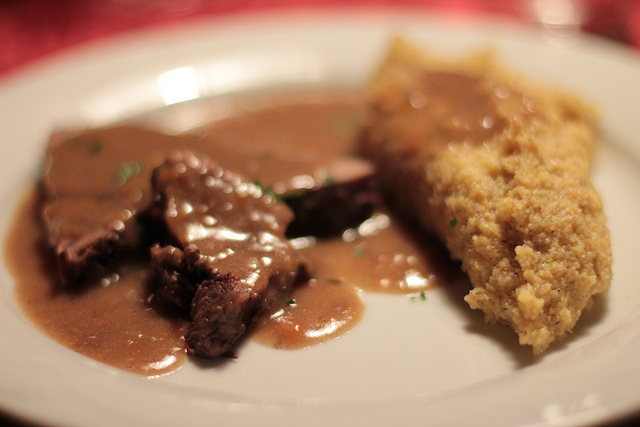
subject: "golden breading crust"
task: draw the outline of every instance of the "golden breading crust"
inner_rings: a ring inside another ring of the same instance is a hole
[[[390,196],[397,206],[417,218],[423,226],[437,234],[446,244],[453,258],[459,259],[474,288],[465,298],[471,308],[483,310],[487,322],[504,322],[517,331],[521,345],[531,345],[536,355],[572,330],[583,309],[590,307],[594,295],[606,293],[611,280],[611,246],[601,202],[590,181],[589,166],[596,144],[596,114],[571,96],[533,86],[497,66],[491,53],[486,53],[454,62],[432,60],[402,40],[396,40],[370,86],[362,150],[377,163]],[[483,118],[480,109],[464,115],[463,110],[482,107],[483,102],[495,108]],[[450,82],[442,86],[424,82],[443,77]],[[455,88],[458,99],[450,102],[442,97]],[[466,119],[456,123],[460,112]]]

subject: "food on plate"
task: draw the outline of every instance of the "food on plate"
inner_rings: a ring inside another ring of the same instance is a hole
[[[146,238],[146,230],[140,218],[150,207],[152,199],[151,174],[170,152],[180,145],[196,149],[202,145],[197,138],[172,136],[154,133],[133,127],[115,127],[103,129],[92,129],[70,132],[55,132],[48,144],[40,184],[41,213],[46,243],[55,255],[59,273],[59,279],[62,284],[73,285],[100,278],[117,268],[118,260],[140,249]]]
[[[39,190],[21,206],[7,241],[9,266],[16,279],[16,295],[27,314],[43,331],[64,345],[97,360],[141,374],[155,376],[176,370],[184,361],[186,352],[203,357],[235,355],[245,338],[276,348],[292,349],[314,345],[344,334],[360,321],[364,308],[362,290],[417,295],[447,280],[454,268],[439,245],[408,228],[401,219],[380,204],[375,170],[369,161],[355,157],[360,95],[345,90],[271,94],[256,101],[260,108],[248,108],[255,99],[246,94],[238,107],[233,98],[207,101],[227,105],[234,113],[187,134],[169,135],[148,129],[147,117],[109,127],[54,133],[46,152]],[[245,287],[250,268],[262,270],[252,289]],[[218,180],[234,184],[211,190],[205,186]],[[233,256],[222,259],[217,244],[233,251]],[[68,248],[84,256],[60,255]],[[217,212],[221,202],[230,215]],[[222,176],[211,176],[212,171],[222,171]]]
[[[133,126],[125,126],[70,132],[55,132],[46,151],[40,187],[42,216],[47,243],[56,255],[61,284],[76,284],[99,278],[117,268],[119,258],[130,255],[147,242],[156,238],[144,217],[152,202],[151,176],[154,169],[171,153],[179,148],[189,149],[207,154],[241,172],[289,204],[297,212],[288,231],[288,237],[305,234],[330,235],[361,222],[369,216],[376,201],[374,171],[367,162],[343,156],[332,160],[325,165],[299,160],[250,155],[218,145],[205,143],[199,137],[167,135]],[[338,205],[330,210],[328,203]],[[292,180],[296,175],[305,179]]]
[[[516,331],[521,345],[530,345],[536,355],[570,332],[583,311],[591,306],[594,296],[607,293],[611,279],[611,245],[601,201],[590,180],[589,168],[597,143],[597,120],[593,110],[571,96],[531,84],[498,66],[491,52],[451,61],[434,59],[402,39],[397,39],[373,79],[366,95],[368,108],[361,150],[379,167],[381,182],[396,207],[414,217],[422,226],[438,235],[468,275],[473,287],[465,299],[471,308],[483,310],[487,322],[504,322]]]
[[[602,204],[589,179],[589,167],[597,145],[597,114],[574,97],[531,84],[499,67],[490,52],[455,61],[434,60],[402,40],[397,40],[364,94],[343,90],[212,98],[202,105],[184,103],[111,127],[54,133],[47,150],[36,197],[29,199],[20,212],[38,212],[14,223],[8,245],[16,249],[8,253],[20,303],[39,326],[58,341],[88,356],[144,375],[159,375],[178,368],[183,353],[204,357],[231,356],[246,335],[275,348],[302,348],[340,335],[357,324],[363,312],[362,290],[411,295],[411,300],[425,300],[424,292],[454,277],[458,259],[474,287],[464,299],[474,309],[482,309],[488,322],[504,322],[517,332],[520,342],[539,354],[570,331],[596,295],[607,293],[611,278],[611,249]],[[145,120],[207,108],[229,114],[183,134],[171,135],[147,129]],[[436,235],[449,248],[434,242],[429,233]]]
[[[344,158],[332,162],[327,168],[329,179],[320,182],[303,189],[293,189],[275,194],[292,209],[294,216],[286,231],[286,236],[290,238],[313,236],[321,238],[334,236],[351,227],[356,227],[372,216],[376,206],[380,203],[376,171],[369,162],[354,158]]]
[[[288,297],[295,282],[309,279],[308,266],[301,255],[285,237],[286,227],[294,216],[289,208],[260,187],[225,169],[208,158],[179,150],[156,169],[151,180],[158,201],[151,210],[168,234],[167,241],[173,243],[162,246],[157,244],[151,249],[152,285],[156,287],[156,297],[191,313],[192,324],[186,336],[188,353],[202,357],[215,357],[231,352],[232,346],[245,332],[260,309]]]
[[[259,312],[287,298],[296,282],[309,281],[309,265],[284,235],[335,234],[368,218],[376,201],[372,168],[367,162],[338,156],[325,166],[287,159],[258,157],[213,144],[194,136],[169,136],[130,126],[54,134],[48,148],[40,187],[41,213],[46,244],[54,255],[54,269],[61,284],[74,290],[95,281],[108,282],[109,275],[121,273],[128,260],[150,249],[150,283],[157,301],[188,313],[191,323],[185,337],[188,353],[202,357],[232,355],[231,349]],[[204,155],[196,155],[194,150],[207,153],[241,171],[257,170],[259,177],[253,182],[224,168]],[[303,170],[314,175],[286,175]],[[292,223],[294,215],[286,203],[290,203],[298,218]],[[286,172],[265,173],[280,169]]]

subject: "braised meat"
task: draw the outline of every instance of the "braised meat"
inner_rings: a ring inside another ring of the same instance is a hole
[[[87,280],[98,278],[118,263],[119,256],[130,251],[137,251],[147,243],[143,237],[146,224],[138,218],[151,205],[151,173],[176,147],[198,148],[202,146],[201,140],[195,137],[165,135],[134,127],[115,127],[89,130],[76,133],[55,133],[52,137],[47,150],[40,183],[41,211],[46,242],[51,248],[57,262],[61,282],[66,285],[79,284]]]
[[[157,287],[157,296],[164,301],[190,311],[193,324],[186,338],[189,353],[202,357],[215,357],[229,352],[234,344],[244,333],[255,313],[275,299],[286,298],[297,278],[307,275],[307,268],[302,258],[284,236],[286,228],[292,217],[290,209],[260,187],[223,168],[213,161],[185,151],[174,155],[155,170],[152,181],[154,190],[157,194],[157,203],[153,211],[164,223],[172,245],[156,246],[152,249],[153,282]]]
[[[347,228],[356,227],[371,216],[376,206],[380,201],[377,185],[376,171],[371,163],[360,159],[346,157],[333,161],[327,168],[328,178],[323,181],[315,181],[311,188],[293,189],[278,195],[294,212],[294,219],[289,225],[286,233],[287,237],[292,238],[304,236],[327,237],[338,235]]]

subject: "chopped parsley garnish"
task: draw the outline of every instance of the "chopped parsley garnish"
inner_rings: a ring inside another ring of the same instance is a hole
[[[94,139],[89,141],[89,150],[90,154],[97,154],[101,152],[103,148],[103,144],[101,140],[97,139]]]
[[[356,258],[362,258],[365,256],[366,252],[365,248],[361,246],[357,246],[353,251],[353,256]]]
[[[122,163],[114,175],[114,179],[117,186],[121,186],[125,184],[127,180],[133,177],[138,175],[142,172],[142,168],[138,163],[133,161]]]
[[[425,291],[421,291],[419,294],[411,296],[410,300],[413,302],[414,301],[420,300],[422,301],[426,301],[426,296]]]
[[[451,229],[455,228],[455,227],[457,223],[457,218],[452,218],[449,223],[449,228]]]
[[[100,153],[103,149],[103,143],[99,138],[86,139],[82,137],[77,137],[71,140],[72,146],[76,149],[87,150],[91,155]]]
[[[295,299],[294,299],[290,297],[288,297],[286,303],[287,301],[287,305],[291,306],[295,306],[296,304],[296,303]]]
[[[259,179],[257,179],[252,183],[255,185],[260,188],[263,193],[263,194],[268,195],[274,198],[278,201],[282,201],[285,200],[286,196],[284,195],[279,195],[274,192],[271,187],[272,186],[266,186],[262,185]]]

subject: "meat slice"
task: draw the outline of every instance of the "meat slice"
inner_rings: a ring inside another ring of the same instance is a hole
[[[345,157],[333,161],[327,168],[328,178],[324,180],[315,180],[305,187],[303,178],[301,184],[304,188],[296,188],[295,183],[301,177],[295,177],[289,180],[290,184],[286,191],[277,195],[294,211],[294,219],[289,225],[286,233],[287,237],[292,238],[305,236],[326,237],[337,235],[348,228],[357,226],[370,217],[375,207],[379,202],[376,173],[372,163],[361,159]]]
[[[144,227],[138,216],[151,205],[151,172],[178,146],[196,147],[202,144],[198,138],[169,136],[139,128],[123,126],[70,132],[58,132],[53,135],[48,146],[40,183],[41,209],[45,239],[55,256],[60,272],[60,279],[63,284],[77,284],[100,276],[117,264],[120,254],[138,250],[143,240]]]
[[[255,314],[274,299],[286,298],[296,279],[306,274],[306,266],[302,258],[285,237],[285,230],[292,217],[290,209],[257,185],[246,181],[207,158],[185,151],[171,157],[155,170],[152,181],[158,199],[154,214],[164,223],[171,245],[155,246],[152,250],[153,283],[157,286],[157,298],[191,312],[193,324],[186,337],[189,353],[202,357],[213,357],[229,353],[237,340],[243,335]]]

